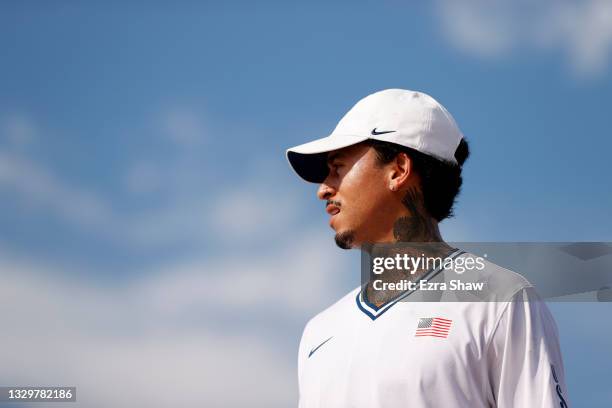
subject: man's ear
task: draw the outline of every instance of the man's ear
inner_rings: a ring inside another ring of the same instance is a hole
[[[409,156],[405,153],[401,151],[392,162],[392,166],[391,167],[389,185],[392,191],[400,190],[407,185],[409,179],[412,173],[412,161]]]

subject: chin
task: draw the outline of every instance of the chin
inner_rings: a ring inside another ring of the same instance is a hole
[[[337,232],[334,238],[337,246],[343,249],[351,249],[356,246],[355,237],[355,232],[351,230],[345,230],[347,231]]]

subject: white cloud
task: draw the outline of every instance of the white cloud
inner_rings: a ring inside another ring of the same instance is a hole
[[[140,200],[140,208],[124,211],[119,210],[117,197],[97,191],[95,185],[85,187],[68,181],[50,167],[29,157],[27,153],[6,147],[0,150],[0,190],[6,200],[17,203],[28,210],[61,220],[80,229],[88,235],[105,238],[121,244],[140,247],[153,247],[187,241],[195,242],[202,241],[213,232],[220,242],[243,237],[245,232],[252,235],[264,221],[267,230],[288,219],[287,206],[275,208],[276,216],[272,217],[273,199],[260,190],[251,188],[249,181],[242,180],[242,185],[216,185],[203,188],[199,174],[202,170],[200,148],[206,134],[200,116],[194,109],[164,109],[154,121],[157,127],[150,133],[171,138],[178,146],[172,154],[162,154],[154,149],[128,165],[120,186],[130,195],[122,197],[122,203],[129,203],[131,199]],[[30,141],[34,132],[31,120],[13,115],[0,120],[0,128],[10,140]],[[147,201],[141,200],[146,193]]]
[[[278,337],[247,322],[261,322],[284,333],[339,297],[346,261],[334,247],[332,233],[325,228],[293,230],[303,209],[286,190],[274,190],[274,169],[237,185],[196,188],[198,178],[177,180],[182,173],[158,179],[161,166],[181,165],[172,160],[162,163],[144,160],[136,162],[127,175],[128,188],[135,192],[152,192],[159,196],[166,183],[176,185],[175,194],[138,212],[122,212],[115,198],[75,184],[57,174],[54,169],[17,152],[0,150],[0,188],[1,196],[81,228],[90,237],[107,237],[121,244],[160,247],[183,240],[190,245],[211,237],[223,242],[221,252],[206,251],[206,257],[165,258],[167,263],[142,266],[148,270],[133,274],[144,277],[120,286],[104,286],[86,279],[92,273],[70,272],[43,261],[15,259],[0,250],[0,296],[7,307],[0,308],[0,319],[3,323],[0,376],[12,384],[65,384],[78,386],[78,406],[96,407],[215,406],[255,406],[268,407],[294,405],[296,396],[295,348],[300,337]],[[202,126],[180,116],[169,121],[165,130],[182,147],[201,141]],[[261,252],[244,253],[245,244],[264,243]],[[244,316],[245,322],[233,320],[236,315]]]
[[[607,67],[612,49],[612,2],[608,0],[591,0],[576,2],[563,2],[560,6],[553,9],[548,25],[544,27],[540,33],[542,44],[549,47],[565,48],[567,56],[577,72],[584,74],[597,74],[603,72]]]
[[[286,189],[280,190],[274,188],[274,174],[258,175],[254,180],[246,179],[235,185],[212,186],[203,191],[194,186],[182,185],[172,191],[172,177],[156,177],[161,172],[156,164],[146,161],[136,162],[125,180],[134,193],[143,193],[151,189],[150,196],[158,199],[159,203],[146,202],[146,208],[128,212],[118,211],[112,198],[93,190],[87,190],[78,185],[72,184],[58,176],[49,168],[32,160],[21,154],[0,150],[0,192],[6,192],[6,200],[16,200],[26,208],[49,217],[57,217],[91,236],[99,237],[134,248],[158,248],[164,245],[186,242],[195,243],[213,239],[221,245],[231,244],[238,248],[245,244],[261,242],[292,236],[296,232],[292,230],[305,206]],[[169,196],[159,200],[160,191],[166,187],[170,192]],[[197,176],[189,182],[197,183]]]
[[[70,225],[78,227],[84,232],[128,245],[147,246],[156,246],[188,239],[201,239],[206,232],[209,221],[206,217],[206,205],[201,197],[194,197],[188,203],[177,199],[168,204],[151,209],[143,210],[135,214],[117,212],[113,207],[114,201],[106,196],[70,183],[58,176],[50,169],[20,154],[0,150],[0,191],[7,193],[5,199],[18,201],[23,207],[36,212],[40,212],[49,217],[57,217]]]
[[[149,282],[143,296],[155,303],[155,309],[160,313],[174,313],[187,311],[191,308],[204,309],[215,306],[233,309],[273,306],[290,314],[307,314],[312,313],[323,304],[331,302],[338,293],[340,281],[345,277],[343,272],[348,268],[347,257],[342,257],[333,246],[332,234],[325,234],[306,230],[290,240],[277,240],[270,243],[270,249],[266,252],[251,254],[243,253],[237,248],[204,260],[189,261],[162,267],[156,274],[160,277]]]
[[[197,242],[213,235],[218,242],[255,241],[280,233],[296,217],[300,207],[286,192],[281,193],[266,186],[256,185],[246,180],[241,185],[229,186],[216,186],[201,193],[196,187],[191,192],[185,184],[161,203],[130,213],[119,212],[113,207],[114,202],[110,197],[69,183],[57,175],[49,168],[37,163],[21,154],[0,150],[0,192],[5,191],[7,199],[20,201],[25,208],[59,218],[86,232],[131,246],[152,247],[189,240]],[[157,177],[160,168],[149,162],[137,162],[129,172],[125,181],[133,193],[149,192],[159,194],[159,190],[172,182],[171,177]]]
[[[98,407],[215,406],[283,407],[296,404],[296,350],[299,339],[298,326],[341,294],[346,260],[334,247],[332,233],[324,228],[292,230],[302,209],[285,190],[279,191],[265,182],[275,175],[267,173],[252,180],[241,180],[240,184],[204,190],[183,183],[164,202],[133,213],[119,211],[113,196],[92,192],[57,175],[53,169],[14,151],[0,150],[0,191],[3,197],[81,228],[89,236],[106,237],[127,245],[150,245],[156,248],[183,240],[190,245],[212,237],[223,243],[215,252],[206,249],[206,256],[165,257],[165,264],[140,265],[148,270],[126,271],[142,278],[105,285],[87,279],[93,273],[69,271],[45,261],[17,259],[0,249],[0,295],[6,307],[0,309],[0,319],[3,323],[0,376],[11,384],[61,384],[78,386],[76,406]],[[126,180],[131,191],[159,193],[175,176],[158,179],[159,163],[144,160],[136,163]],[[253,243],[264,243],[259,252],[243,250]]]
[[[8,307],[0,308],[0,319],[3,323],[0,376],[12,384],[61,384],[78,386],[78,406],[97,407],[217,406],[230,407],[238,406],[267,407],[294,405],[296,397],[295,356],[298,337],[289,339],[276,336],[252,326],[240,324],[227,316],[240,315],[251,321],[266,321],[279,328],[308,316],[338,295],[336,283],[343,277],[338,273],[342,265],[332,253],[330,241],[315,233],[305,233],[303,240],[281,244],[277,255],[264,254],[248,258],[239,254],[182,262],[161,267],[140,279],[121,286],[104,286],[87,281],[78,275],[41,263],[16,259],[4,251],[0,259],[1,282],[0,297]],[[208,323],[213,315],[227,327]]]
[[[296,199],[285,191],[274,190],[263,186],[243,185],[236,188],[227,188],[217,192],[211,207],[210,218],[212,229],[212,233],[224,240],[244,239],[250,236],[259,239],[286,228],[288,223],[296,220],[299,211],[302,207]],[[268,176],[268,180],[272,179]]]
[[[109,221],[110,211],[107,204],[99,197],[93,193],[71,187],[55,176],[45,168],[22,156],[4,151],[0,151],[0,188],[16,193],[22,199],[24,206],[41,209],[48,209],[59,214],[67,220],[80,225],[104,225]]]
[[[488,1],[472,0],[466,1],[438,0],[435,5],[437,14],[441,22],[441,28],[451,44],[464,51],[485,57],[497,56],[504,52],[514,45],[516,33],[507,16],[509,4],[502,1]]]
[[[612,3],[608,0],[544,0],[537,2],[522,0],[438,0],[435,4],[435,12],[439,19],[443,33],[451,44],[465,52],[487,58],[496,58],[504,56],[520,48],[539,50],[560,50],[566,56],[571,67],[577,74],[591,76],[599,74],[607,67],[612,49]]]

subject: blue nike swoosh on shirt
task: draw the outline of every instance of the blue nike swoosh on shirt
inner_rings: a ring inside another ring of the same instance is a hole
[[[309,359],[320,347],[321,347],[326,343],[334,337],[332,336],[331,336],[316,347],[311,350],[308,356]]]

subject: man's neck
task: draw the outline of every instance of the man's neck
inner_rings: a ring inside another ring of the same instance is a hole
[[[422,195],[416,188],[410,188],[406,193],[402,201],[404,208],[393,223],[392,238],[387,241],[397,243],[397,249],[392,249],[393,254],[389,253],[389,257],[395,254],[407,255],[411,257],[443,258],[449,255],[454,249],[443,241],[438,227],[438,223],[428,212],[424,207]],[[394,271],[383,278],[385,282],[397,282],[404,279],[411,280],[416,280],[428,270],[424,266],[414,271]],[[372,286],[368,284],[367,293],[369,301],[379,306],[397,295],[397,293],[387,293],[373,290]]]
[[[438,223],[428,212],[424,206],[422,194],[416,188],[412,187],[408,189],[402,200],[405,211],[398,215],[393,225],[393,235],[396,242],[441,242],[442,240],[438,227]]]

